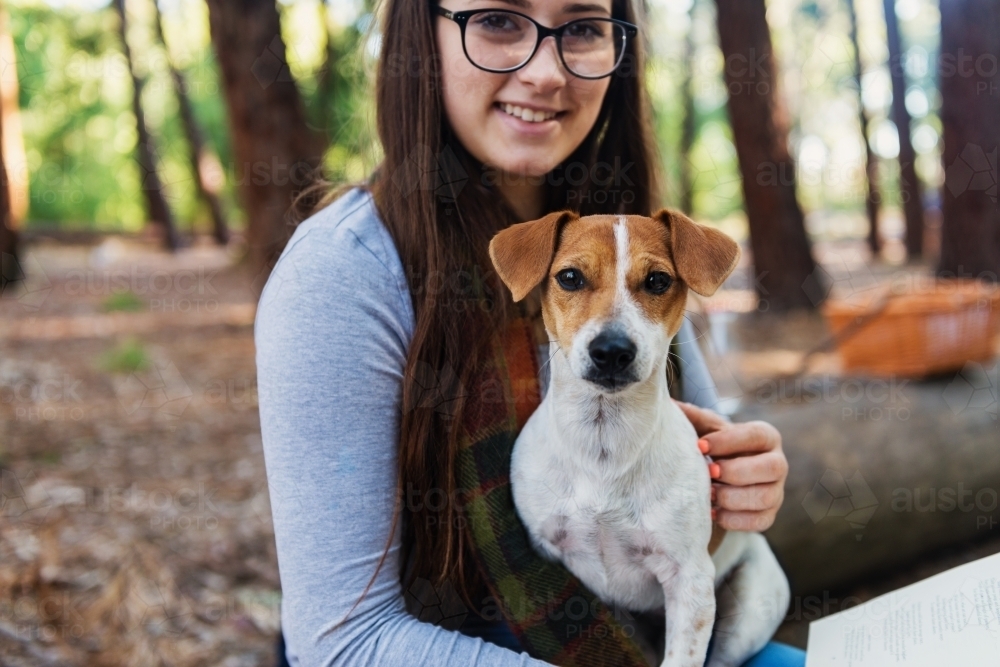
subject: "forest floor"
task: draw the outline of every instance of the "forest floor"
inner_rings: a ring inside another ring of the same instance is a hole
[[[279,623],[279,582],[258,421],[252,328],[255,301],[249,275],[231,267],[227,253],[212,247],[193,248],[171,257],[144,246],[115,240],[96,246],[37,246],[25,254],[26,285],[0,302],[0,462],[3,468],[0,529],[0,663],[7,665],[225,665],[229,667],[273,664],[274,642]]]
[[[0,665],[223,665],[230,667],[273,664],[275,638],[279,625],[280,590],[258,420],[253,335],[256,278],[237,266],[227,251],[201,244],[169,257],[140,240],[111,238],[98,245],[40,243],[29,247],[22,263],[28,279],[15,288],[7,287],[0,305]],[[996,537],[992,542],[936,555],[889,579],[863,583],[842,593],[864,599],[1000,548]],[[804,647],[806,624],[789,622],[778,637]],[[720,295],[717,305],[749,298],[739,286]]]

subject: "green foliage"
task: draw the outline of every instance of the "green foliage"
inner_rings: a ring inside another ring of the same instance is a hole
[[[29,218],[47,220],[120,220],[125,215],[134,214],[136,205],[119,184],[129,160],[122,155],[134,144],[134,128],[129,123],[131,116],[122,113],[129,101],[118,77],[107,75],[121,64],[114,58],[115,24],[109,11],[92,12],[56,11],[46,6],[26,6],[11,10],[11,25],[17,54],[21,112],[29,173],[30,201]]]
[[[118,311],[127,312],[135,312],[143,310],[145,306],[145,302],[131,291],[123,291],[112,294],[104,300],[102,307],[105,312],[114,312]]]
[[[371,7],[366,4],[359,17],[347,26],[330,25],[329,11],[320,7],[318,12],[322,34],[317,39],[318,62],[307,69],[303,67],[296,81],[303,96],[309,125],[329,143],[323,166],[328,179],[336,182],[364,179],[374,166],[373,149],[377,142],[373,130],[374,113],[373,84],[365,70],[367,55],[364,50],[367,29],[372,19]],[[295,45],[302,38],[293,33],[290,7],[284,7],[282,19],[286,43]],[[323,22],[329,26],[328,30],[322,31]]]
[[[132,108],[132,85],[120,41],[117,15],[110,6],[86,10],[60,3],[44,4],[39,0],[18,0],[7,6],[16,50],[27,173],[11,173],[11,178],[29,179],[31,222],[111,230],[139,230],[145,223],[142,181],[135,158],[136,131]],[[800,0],[769,5],[768,16],[782,75],[778,88],[788,107],[799,199],[807,213],[821,209],[863,212],[864,193],[857,120],[858,94],[853,82],[853,49],[847,36],[846,5],[840,0]],[[679,203],[682,160],[679,149],[683,109],[682,86],[686,73],[693,72],[696,138],[688,159],[694,181],[693,214],[710,221],[739,218],[743,207],[740,176],[727,115],[723,62],[717,43],[713,2],[694,0],[692,11],[678,2],[653,6],[648,77],[669,205]],[[303,98],[308,122],[329,145],[323,164],[334,182],[365,178],[381,155],[374,129],[372,55],[365,45],[372,16],[372,0],[346,0],[324,9],[320,2],[279,1],[290,66]],[[157,158],[168,201],[181,229],[208,230],[209,212],[197,195],[165,51],[155,38],[153,0],[128,0],[129,38],[138,73],[144,78],[143,109],[159,150]],[[236,181],[242,170],[235,168],[219,71],[209,38],[207,8],[203,0],[174,0],[164,15],[164,27],[174,61],[183,73],[197,120],[224,167],[223,205],[237,229],[244,219],[237,202]],[[930,109],[914,119],[914,127],[933,147],[918,151],[917,170],[932,186],[942,178],[935,140],[941,133],[935,84],[939,16],[932,0],[909,0],[901,24],[907,46],[907,74],[911,88],[926,93]],[[880,3],[858,3],[866,71],[874,94],[869,103],[873,132],[887,124],[884,29]],[[898,204],[897,162],[882,151],[880,189],[888,207]],[[694,37],[694,53],[685,54],[684,46],[689,30]]]
[[[374,118],[374,107],[371,95],[367,94],[369,83],[362,68],[364,55],[361,51],[363,35],[356,24],[345,29],[338,35],[331,35],[331,56],[333,60],[331,83],[328,88],[319,87],[312,106],[328,109],[329,121],[325,129],[330,139],[330,147],[324,164],[329,176],[333,181],[348,180],[359,180],[365,177],[370,168],[362,157],[374,140],[365,121],[366,117]],[[324,63],[324,69],[332,67],[329,63]]]
[[[29,222],[115,231],[135,231],[146,225],[141,174],[135,159],[136,133],[132,105],[132,83],[120,41],[118,17],[111,5],[95,10],[51,6],[26,0],[9,6],[17,59],[23,131],[27,155],[30,197]],[[330,179],[362,179],[372,167],[372,103],[362,53],[363,30],[372,18],[367,5],[354,24],[332,31],[332,67],[324,60],[304,70],[294,68],[311,125],[331,140],[325,163]],[[197,193],[166,54],[156,38],[152,0],[128,0],[129,38],[137,73],[144,78],[143,109],[156,145],[159,171],[167,200],[181,229],[209,230],[210,213]],[[164,28],[174,63],[182,72],[197,121],[224,168],[223,204],[235,228],[245,219],[237,202],[236,181],[241,175],[233,157],[220,75],[208,36],[206,5],[198,0],[182,0],[164,15]],[[292,52],[298,47],[297,35],[285,35]],[[292,5],[278,3],[284,16]]]
[[[128,374],[150,367],[150,359],[145,349],[139,341],[134,339],[128,339],[118,344],[103,355],[100,360],[100,367],[105,371],[111,373]]]
[[[721,56],[715,43],[715,34],[711,24],[714,19],[709,13],[712,3],[706,0],[694,0],[694,6],[686,9],[679,5],[662,7],[654,14],[652,32],[664,35],[654,42],[647,72],[647,87],[651,94],[654,127],[660,148],[665,184],[665,203],[675,207],[681,204],[682,170],[687,166],[692,180],[692,213],[700,219],[721,220],[740,213],[743,205],[740,177],[728,117],[724,84],[721,79]],[[694,140],[686,165],[681,150],[684,115],[685,78],[692,76],[694,116]],[[688,53],[686,45],[689,21],[693,15],[695,34],[692,53]]]
[[[136,230],[143,226],[145,217],[140,174],[135,158],[136,133],[132,105],[132,86],[118,33],[118,17],[110,7],[92,11],[36,5],[20,5],[9,8],[17,58],[21,109],[30,191],[29,220],[112,230]],[[196,219],[207,221],[208,213],[196,199],[193,177],[164,53],[152,40],[152,33],[141,25],[130,30],[129,37],[139,72],[148,76],[143,95],[144,111],[159,150],[160,173],[169,202],[182,227]],[[205,48],[184,69],[192,104],[210,144],[219,153],[224,165],[231,163],[224,107],[218,88],[218,76],[211,49]],[[225,194],[233,211],[231,186]]]

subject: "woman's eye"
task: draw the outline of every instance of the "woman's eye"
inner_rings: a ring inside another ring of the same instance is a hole
[[[671,285],[673,280],[666,272],[654,271],[647,276],[644,286],[647,291],[654,294],[663,294]]]
[[[556,280],[562,288],[568,291],[573,291],[582,287],[584,283],[582,274],[579,270],[572,268],[560,270],[556,275]]]
[[[495,31],[502,30],[511,30],[515,27],[509,17],[502,13],[495,14],[485,14],[476,19],[476,23],[482,28]]]
[[[603,37],[603,32],[596,22],[579,22],[569,26],[567,33],[574,38],[588,38]]]

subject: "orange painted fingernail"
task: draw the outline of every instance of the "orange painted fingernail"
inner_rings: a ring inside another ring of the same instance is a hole
[[[711,487],[711,500],[714,504],[717,500],[717,491],[715,487]]]
[[[698,440],[698,447],[702,454],[706,454],[709,450],[709,445],[708,441],[702,438]]]
[[[711,517],[712,521],[715,521],[717,517],[717,511],[714,507],[711,510]]]
[[[715,478],[719,478],[721,475],[721,466],[717,463],[713,463],[709,465],[710,473],[710,477],[714,479]]]

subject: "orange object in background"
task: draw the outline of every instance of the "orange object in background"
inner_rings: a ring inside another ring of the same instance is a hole
[[[862,371],[874,374],[919,377],[961,369],[967,361],[988,361],[997,355],[995,339],[1000,329],[1000,286],[973,279],[939,279],[901,289],[888,287],[881,297],[864,303],[857,299],[829,299],[821,309],[835,338],[845,371]]]

